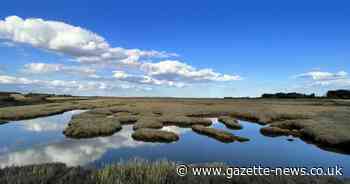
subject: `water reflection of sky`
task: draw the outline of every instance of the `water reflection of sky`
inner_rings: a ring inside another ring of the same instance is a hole
[[[251,139],[251,141],[244,143],[235,142],[230,144],[222,143],[202,135],[199,135],[189,130],[175,127],[167,127],[163,129],[178,133],[180,136],[180,141],[169,144],[147,143],[134,141],[131,137],[132,130],[132,126],[124,126],[122,131],[117,133],[112,136],[88,139],[73,139],[65,138],[62,132],[63,128],[73,114],[81,112],[79,111],[71,111],[63,114],[45,118],[15,122],[0,126],[0,167],[15,165],[23,165],[52,162],[63,162],[70,166],[83,165],[101,165],[137,157],[144,158],[150,160],[165,159],[190,163],[223,162],[231,165],[240,166],[258,165],[275,167],[296,166],[303,166],[308,167],[317,166],[321,166],[325,167],[339,165],[343,167],[346,175],[350,176],[350,156],[342,154],[325,151],[297,139],[292,142],[286,141],[287,137],[270,138],[264,136],[259,133],[260,125],[241,121],[244,127],[244,130],[231,130],[234,134],[247,137]],[[226,129],[223,125],[214,121],[214,127],[221,129]]]
[[[131,127],[126,127],[124,133],[116,134],[110,137],[87,139],[78,140],[70,139],[63,139],[59,141],[50,143],[46,145],[36,145],[31,148],[12,152],[0,157],[1,166],[12,165],[24,165],[37,163],[58,162],[62,162],[68,165],[72,166],[81,165],[85,165],[92,161],[99,159],[108,149],[116,149],[126,147],[135,147],[143,143],[134,142],[130,137],[131,131]]]
[[[122,148],[134,148],[143,145],[154,146],[159,144],[153,143],[147,143],[134,141],[131,137],[133,131],[131,125],[123,126],[123,130],[117,133],[112,136],[87,139],[73,139],[65,138],[62,132],[67,123],[73,115],[84,111],[71,111],[63,114],[44,118],[39,118],[30,120],[11,122],[0,127],[0,135],[1,139],[0,144],[0,167],[4,167],[14,165],[24,165],[54,162],[60,162],[65,163],[70,166],[85,165],[98,160],[109,150],[113,149],[114,150]],[[164,130],[172,131],[180,134],[187,130],[174,127],[165,127]]]

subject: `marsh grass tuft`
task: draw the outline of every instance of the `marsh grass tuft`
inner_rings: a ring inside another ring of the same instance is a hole
[[[278,184],[282,183],[289,184],[304,184],[308,183],[321,184],[344,184],[349,183],[349,179],[344,178],[344,179],[334,177],[296,176],[235,176],[229,179],[223,176],[195,176],[189,173],[187,176],[181,177],[176,174],[176,163],[167,160],[151,161],[136,158],[125,162],[121,161],[115,164],[107,165],[100,169],[76,167],[68,167],[63,164],[57,163],[16,167],[9,167],[4,169],[0,169],[0,183],[3,184],[188,184],[211,184],[216,183],[249,184],[253,183],[260,184]],[[217,167],[226,168],[227,166],[221,163],[207,163],[209,164],[196,165],[202,167]]]
[[[97,183],[102,184],[117,184],[121,183],[125,184],[132,183],[148,184],[161,183],[166,183],[168,173],[174,172],[175,164],[165,160],[163,160],[152,162],[146,160],[140,159],[134,159],[126,162],[122,162],[112,165],[107,165],[102,169],[96,172],[95,177]]]

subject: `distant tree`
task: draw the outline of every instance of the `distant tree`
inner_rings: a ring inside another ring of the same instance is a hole
[[[328,91],[326,97],[327,95],[327,98],[345,99],[350,99],[350,90],[347,90],[342,89],[338,90],[332,90]]]
[[[283,93],[279,92],[281,93],[269,94],[264,94],[260,97],[265,98],[289,98],[293,99],[300,98],[315,98],[315,94],[313,93],[309,95],[305,94],[298,93],[294,92],[290,93]]]

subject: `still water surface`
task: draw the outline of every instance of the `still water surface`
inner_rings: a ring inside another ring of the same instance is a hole
[[[64,137],[62,131],[73,115],[84,111],[71,111],[63,114],[29,120],[11,122],[0,126],[0,167],[4,167],[14,165],[23,165],[53,162],[61,162],[71,166],[84,165],[93,166],[97,166],[134,158],[143,158],[149,160],[155,160],[164,159],[189,163],[223,162],[229,165],[240,166],[250,166],[257,165],[273,167],[333,167],[336,165],[342,166],[345,175],[350,177],[350,155],[343,154],[326,151],[297,139],[291,142],[285,136],[273,138],[261,135],[259,131],[260,125],[244,121],[239,122],[245,127],[241,130],[229,130],[234,134],[250,138],[251,141],[243,143],[236,142],[228,144],[219,142],[206,136],[196,134],[189,129],[173,127],[163,128],[177,133],[181,136],[179,142],[168,144],[136,142],[131,138],[132,126],[124,126],[123,130],[111,136],[87,139],[72,139]],[[228,130],[222,124],[213,119],[213,127]]]

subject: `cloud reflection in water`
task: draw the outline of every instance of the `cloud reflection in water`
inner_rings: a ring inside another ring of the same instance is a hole
[[[133,140],[131,136],[133,131],[131,125],[127,126],[123,126],[123,130],[109,137],[103,137],[87,139],[71,139],[65,138],[61,141],[42,146],[34,146],[31,148],[19,151],[11,152],[5,154],[0,156],[0,167],[4,168],[2,167],[17,165],[24,165],[45,163],[54,162],[59,162],[67,164],[69,166],[85,165],[101,158],[107,151],[111,149],[130,148],[134,148],[140,146],[154,146],[159,144],[153,143],[138,142]],[[175,132],[181,134],[189,129],[182,129],[175,127],[166,127],[162,129]]]

